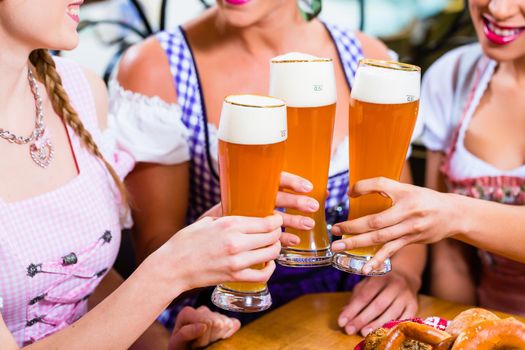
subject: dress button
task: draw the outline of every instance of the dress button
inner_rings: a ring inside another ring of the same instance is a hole
[[[101,238],[104,240],[105,243],[110,243],[112,238],[112,235],[110,231],[108,229],[107,232],[106,230]]]
[[[78,261],[78,259],[75,253],[71,252],[73,253],[71,253],[67,255],[62,258],[62,265],[65,266],[73,265],[77,263]]]
[[[42,264],[30,264],[27,268],[27,275],[30,277],[34,277],[37,273],[41,272],[42,268]]]

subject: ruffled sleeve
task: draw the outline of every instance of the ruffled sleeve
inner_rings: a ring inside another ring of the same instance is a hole
[[[182,163],[190,159],[188,141],[189,132],[181,119],[182,112],[180,106],[176,104],[169,104],[157,97],[149,97],[126,90],[115,81],[110,82],[110,101],[108,123],[108,127],[104,132],[103,139],[104,149],[116,149],[127,152],[137,162],[145,162],[169,165]]]

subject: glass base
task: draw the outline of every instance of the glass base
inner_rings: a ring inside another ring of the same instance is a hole
[[[385,274],[391,271],[391,263],[390,259],[385,260],[383,265],[375,269],[371,272],[367,274],[362,273],[362,269],[364,266],[371,258],[370,256],[359,256],[348,254],[349,253],[336,253],[333,258],[332,266],[342,271],[353,274],[368,276],[380,276]]]
[[[299,250],[291,248],[283,248],[277,261],[280,265],[288,267],[317,267],[330,266],[332,263],[332,257],[333,255],[330,249],[314,250]]]
[[[267,288],[259,292],[242,292],[231,290],[220,285],[215,288],[211,297],[212,302],[218,307],[230,311],[248,313],[264,311],[272,305],[272,301],[270,293]]]

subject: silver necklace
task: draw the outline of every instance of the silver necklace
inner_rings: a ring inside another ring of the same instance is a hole
[[[29,146],[30,155],[34,162],[42,168],[46,168],[51,162],[53,158],[54,152],[48,133],[43,123],[43,104],[38,85],[36,80],[30,68],[28,70],[28,79],[35,101],[36,108],[35,127],[32,133],[28,137],[18,136],[7,130],[0,128],[0,138],[4,139],[11,143],[15,143],[19,145],[31,144]]]

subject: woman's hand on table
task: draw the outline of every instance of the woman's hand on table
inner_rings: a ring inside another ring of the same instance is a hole
[[[168,350],[181,350],[201,348],[221,339],[225,339],[231,337],[240,327],[241,325],[238,319],[228,317],[219,313],[210,311],[207,307],[202,306],[196,309],[191,307],[184,307],[177,317],[174,329],[170,338]]]
[[[402,248],[408,245],[416,243],[434,243],[452,235],[454,231],[454,219],[457,215],[456,210],[451,202],[451,195],[412,185],[402,183],[386,178],[375,178],[357,182],[348,194],[353,197],[376,193],[392,199],[392,207],[380,213],[366,216],[353,220],[337,224],[332,229],[332,235],[350,234],[354,236],[336,241],[332,245],[332,250],[336,252],[383,244],[385,244],[366,265],[363,269],[364,274],[372,271]]]
[[[307,213],[313,213],[319,210],[319,204],[317,200],[306,195],[313,190],[313,185],[307,180],[301,177],[282,171],[279,191],[276,198],[276,208],[292,209]],[[283,226],[303,230],[311,230],[315,225],[315,221],[308,217],[300,215],[292,215],[277,210],[274,212],[283,218]],[[293,246],[300,243],[299,237],[289,233],[283,232],[280,243],[284,246]],[[222,216],[222,210],[220,202],[202,215],[204,216],[217,217]]]
[[[419,287],[411,284],[409,279],[399,272],[393,271],[383,276],[370,277],[363,280],[355,286],[349,302],[343,309],[338,318],[338,324],[349,335],[360,333],[365,336],[373,330],[380,327],[388,321],[399,319],[405,319],[414,317],[418,307],[417,294]]]

